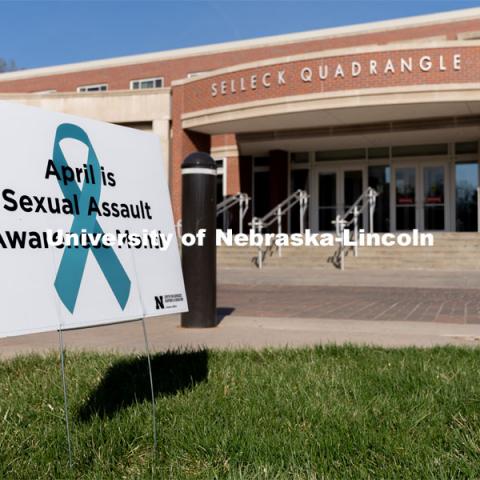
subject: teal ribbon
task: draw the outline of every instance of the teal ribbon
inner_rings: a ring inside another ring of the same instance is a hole
[[[123,310],[127,303],[130,294],[131,282],[112,247],[101,246],[97,248],[87,247],[65,248],[54,284],[59,297],[68,310],[73,314],[80,288],[89,250],[91,250],[101,269],[117,301]],[[101,191],[101,174],[100,165],[94,149],[86,132],[81,128],[73,124],[64,123],[57,128],[53,150],[53,162],[58,171],[68,166],[67,162],[60,146],[60,142],[65,139],[73,139],[79,141],[88,147],[88,155],[87,168],[92,167],[95,177],[95,183],[85,182],[81,190],[75,181],[68,182],[66,186],[60,178],[59,184],[65,198],[73,202],[75,194],[78,198],[79,214],[75,215],[70,232],[80,234],[84,229],[87,233],[104,234],[96,218],[96,214],[88,215],[90,199],[94,198],[98,203]]]

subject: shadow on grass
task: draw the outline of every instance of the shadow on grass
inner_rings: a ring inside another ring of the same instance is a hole
[[[108,369],[100,383],[90,394],[88,400],[79,408],[78,417],[81,421],[86,422],[96,415],[111,418],[120,410],[136,403],[151,399],[151,392],[147,356],[118,361]],[[173,395],[180,391],[190,389],[197,384],[206,380],[208,373],[208,353],[205,349],[193,352],[185,352],[181,353],[169,352],[152,356],[152,372],[155,396],[164,395]]]

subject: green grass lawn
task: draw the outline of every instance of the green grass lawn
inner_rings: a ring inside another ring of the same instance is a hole
[[[480,349],[441,348],[429,349],[389,349],[330,346],[325,348],[263,351],[175,353],[154,356],[153,363],[156,390],[159,447],[155,458],[152,452],[151,405],[145,357],[100,354],[66,354],[75,468],[68,470],[63,413],[63,400],[58,356],[42,357],[30,356],[0,363],[0,479],[120,479],[151,478],[153,467],[156,478],[245,479],[352,479],[373,478],[424,479],[480,478]]]

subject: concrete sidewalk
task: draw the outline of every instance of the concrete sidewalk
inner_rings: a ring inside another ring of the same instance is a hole
[[[298,347],[329,343],[351,343],[394,347],[411,346],[428,347],[436,345],[454,345],[471,346],[480,345],[480,328],[476,325],[462,325],[420,322],[393,322],[305,318],[261,318],[234,316],[225,318],[217,328],[209,329],[183,329],[179,327],[180,318],[177,316],[151,318],[146,320],[150,343],[152,351],[160,352],[172,349],[195,348],[224,348],[228,349],[294,346]],[[143,332],[140,321],[65,332],[65,342],[67,350],[112,351],[127,353],[137,352],[142,354],[145,352]],[[54,351],[58,352],[58,335],[54,332],[3,339],[0,340],[0,358],[8,358],[20,354]]]

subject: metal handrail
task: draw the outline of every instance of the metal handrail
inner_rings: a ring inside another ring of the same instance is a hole
[[[339,241],[339,245],[335,253],[329,260],[336,266],[344,271],[345,254],[349,247],[345,247],[344,234],[344,230],[353,224],[353,231],[350,238],[354,240],[353,253],[356,258],[358,255],[358,240],[359,236],[358,219],[361,214],[368,209],[368,231],[373,234],[373,228],[374,212],[376,204],[376,198],[378,194],[372,187],[368,187],[357,199],[347,211],[342,215],[337,215],[335,220],[331,222],[335,225],[336,234]]]
[[[276,222],[277,222],[277,234],[282,234],[282,217],[292,209],[295,205],[299,204],[300,208],[300,231],[303,236],[304,232],[304,219],[308,204],[308,195],[306,191],[302,190],[297,190],[262,217],[253,217],[252,221],[249,224],[255,232],[261,234],[263,229],[267,228]],[[263,267],[263,260],[266,255],[268,248],[264,250],[259,245],[256,262],[259,269]],[[281,257],[282,253],[281,246],[277,246],[278,256]]]
[[[247,194],[239,192],[235,195],[227,197],[221,202],[217,204],[216,215],[219,216],[238,204],[239,206],[239,233],[243,233],[243,227],[244,219],[248,210],[249,206],[250,198]]]
[[[238,192],[236,195],[229,196],[216,205],[216,215],[217,217],[227,211],[233,207],[238,204],[239,206],[239,233],[243,233],[243,227],[244,219],[249,208],[250,198],[247,194]],[[175,225],[177,236],[180,237],[182,233],[182,219],[179,219]]]

